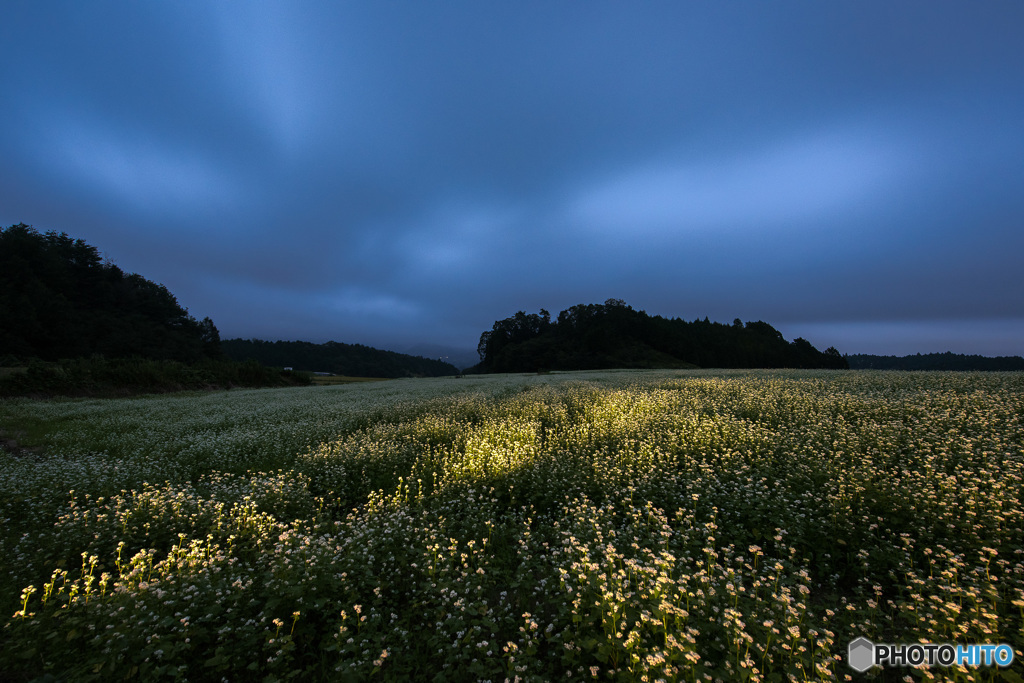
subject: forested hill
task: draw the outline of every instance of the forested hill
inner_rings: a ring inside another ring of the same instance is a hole
[[[491,330],[481,334],[478,350],[481,360],[472,372],[532,372],[536,371],[620,368],[847,368],[847,362],[834,347],[822,352],[801,337],[789,343],[769,324],[760,321],[743,323],[737,318],[731,325],[701,320],[687,322],[678,318],[668,319],[635,310],[620,300],[610,299],[603,304],[580,304],[561,312],[555,321],[543,308],[538,315],[518,312],[515,316],[495,322]]]
[[[221,348],[229,358],[240,361],[252,359],[268,366],[291,367],[296,371],[325,372],[356,377],[379,377],[384,378],[445,376],[457,374],[459,370],[455,366],[441,361],[376,349],[365,345],[330,342],[322,344],[300,341],[266,341],[254,339],[231,339],[221,341]]]
[[[917,354],[905,356],[884,356],[864,354],[854,354],[844,356],[852,369],[917,370],[999,371],[1017,371],[1024,370],[1024,358],[1019,356],[995,357],[988,357],[977,355],[954,354],[950,352],[941,353]]]
[[[191,362],[219,356],[219,335],[211,319],[193,319],[165,287],[104,261],[94,246],[54,231],[42,233],[23,223],[0,230],[0,359],[43,359],[86,358],[96,355],[112,358],[134,357]]]

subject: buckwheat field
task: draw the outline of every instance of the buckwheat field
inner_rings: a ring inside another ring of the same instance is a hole
[[[186,394],[114,400],[0,401],[0,426],[45,449],[0,454],[0,624],[0,680],[383,681],[614,681],[1024,680],[1024,373],[904,373],[821,371],[625,371],[390,381],[355,385]],[[874,642],[1009,643],[1017,657],[1009,669],[975,667],[876,669],[858,675],[846,664],[846,645],[861,634]]]

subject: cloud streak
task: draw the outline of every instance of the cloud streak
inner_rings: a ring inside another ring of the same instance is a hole
[[[85,192],[102,194],[113,201],[128,205],[137,210],[156,211],[185,216],[205,213],[211,209],[228,210],[239,204],[244,191],[240,183],[200,150],[188,150],[163,144],[149,135],[115,130],[104,124],[90,123],[81,119],[56,119],[39,132],[40,137],[49,141],[46,158],[49,171],[64,176],[65,182],[82,188]]]
[[[567,217],[585,231],[645,238],[676,238],[713,231],[785,231],[826,221],[838,214],[862,213],[865,207],[892,202],[898,186],[908,180],[914,160],[903,154],[889,140],[841,131],[809,132],[766,148],[712,159],[653,162],[587,188],[569,202]]]

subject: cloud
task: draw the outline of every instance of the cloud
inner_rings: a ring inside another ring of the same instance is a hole
[[[396,296],[359,287],[347,287],[337,291],[322,293],[319,298],[334,312],[355,316],[367,316],[373,319],[414,323],[420,314],[420,308],[414,303]]]
[[[217,4],[210,8],[212,22],[217,26],[221,48],[216,71],[223,89],[233,97],[232,107],[238,115],[252,121],[264,134],[274,149],[286,163],[298,164],[322,151],[325,142],[337,143],[336,135],[348,132],[349,118],[359,106],[355,83],[359,78],[355,61],[349,51],[353,44],[361,44],[348,21],[337,16],[341,9],[274,0],[251,4]]]
[[[862,214],[865,207],[891,201],[899,184],[904,183],[918,161],[904,143],[897,144],[891,132],[838,127],[830,130],[803,132],[783,141],[762,143],[759,148],[712,158],[690,158],[658,159],[599,180],[579,191],[567,204],[564,212],[569,222],[598,236],[627,235],[631,237],[670,239],[713,232],[790,231],[836,215]]]
[[[418,213],[396,231],[395,250],[404,263],[400,273],[402,281],[415,280],[426,277],[435,280],[463,279],[468,274],[495,267],[494,261],[510,243],[521,228],[521,210],[507,203],[459,200],[441,200]]]
[[[777,323],[777,327],[789,338],[803,336],[821,349],[834,344],[843,353],[853,354],[860,353],[884,355],[905,355],[917,353],[941,353],[949,351],[956,353],[987,355],[1024,355],[1024,318],[1000,318],[996,319],[942,319],[905,321],[901,320],[876,321],[868,320],[820,323]]]
[[[196,315],[204,316],[211,307],[221,311],[214,319],[224,337],[257,337],[273,339],[302,339],[318,342],[331,340],[355,343],[380,344],[389,337],[418,340],[417,326],[429,322],[429,312],[421,302],[405,293],[388,288],[359,284],[326,284],[318,289],[299,291],[284,289],[275,283],[240,279],[232,275],[206,271],[192,273],[176,292],[184,305],[202,297],[205,306]]]
[[[123,121],[115,128],[107,122],[93,122],[82,116],[72,117],[52,113],[40,128],[39,137],[48,141],[46,153],[35,158],[70,184],[146,212],[170,212],[180,215],[203,214],[232,207],[239,203],[244,193],[243,185],[213,158],[199,149],[177,146],[153,133],[133,128]]]

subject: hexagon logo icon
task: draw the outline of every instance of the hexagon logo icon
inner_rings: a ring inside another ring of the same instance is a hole
[[[857,671],[862,673],[868,670],[874,664],[874,646],[872,642],[862,636],[849,643],[848,649],[848,663],[850,667]]]

